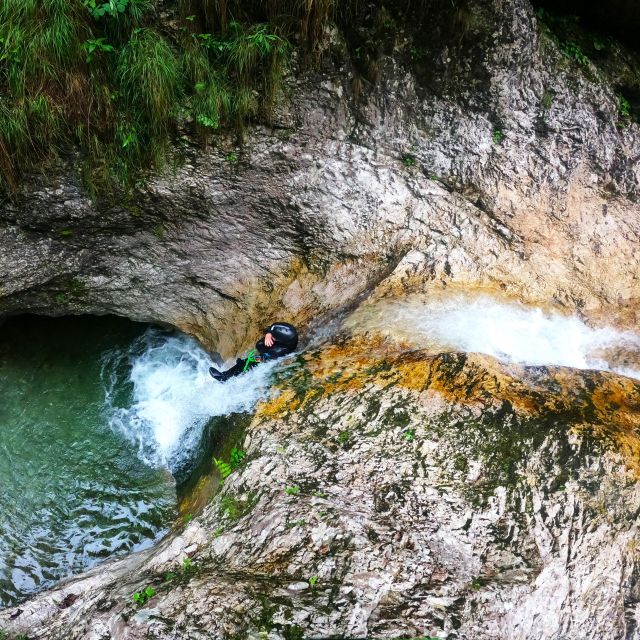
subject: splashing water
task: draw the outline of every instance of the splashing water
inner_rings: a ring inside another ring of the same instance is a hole
[[[555,365],[586,369],[608,370],[640,379],[640,335],[627,331],[620,331],[609,327],[591,328],[575,316],[566,316],[512,302],[502,302],[487,296],[473,296],[456,295],[449,298],[416,296],[402,301],[382,302],[356,313],[347,323],[346,327],[374,330],[407,342],[415,347],[441,351],[452,350],[484,353],[505,361],[531,365]]]
[[[174,473],[193,463],[201,443],[203,430],[211,418],[234,412],[249,411],[268,393],[270,373],[275,363],[263,364],[223,384],[214,381],[208,373],[211,360],[208,354],[194,339],[182,334],[169,333],[157,328],[150,328],[127,349],[108,352],[103,359],[102,373],[106,391],[105,405],[111,427],[122,434],[137,447],[139,458],[153,466],[166,466]],[[130,393],[123,396],[121,380],[128,375]]]

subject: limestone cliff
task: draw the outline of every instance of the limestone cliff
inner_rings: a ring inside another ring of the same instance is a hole
[[[489,357],[460,354],[400,353],[390,346],[356,338],[340,341],[299,358],[280,373],[279,395],[260,406],[243,439],[248,461],[227,479],[221,492],[187,528],[154,549],[102,567],[0,615],[2,623],[40,638],[180,638],[419,637],[495,639],[637,638],[638,561],[638,383],[611,374],[501,365]],[[132,593],[151,585],[157,594],[141,608],[131,602]]]

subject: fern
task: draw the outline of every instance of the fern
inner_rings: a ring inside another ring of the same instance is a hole
[[[231,450],[230,457],[230,463],[233,469],[235,469],[242,465],[246,457],[246,452],[241,449],[235,447]]]
[[[233,470],[232,466],[228,463],[214,457],[213,460],[215,464],[217,469],[221,476],[223,480],[227,478],[231,474]]]

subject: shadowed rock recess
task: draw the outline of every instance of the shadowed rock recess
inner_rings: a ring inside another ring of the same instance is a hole
[[[640,129],[621,115],[617,86],[592,61],[582,65],[567,57],[527,0],[468,2],[465,36],[448,36],[434,27],[434,38],[419,45],[403,34],[379,61],[377,82],[355,91],[348,47],[335,32],[319,68],[290,75],[287,96],[270,127],[253,125],[234,165],[225,160],[226,148],[192,149],[176,172],[154,177],[123,202],[90,201],[70,165],[60,164],[57,178],[32,177],[24,194],[0,207],[0,313],[110,313],[179,327],[225,358],[250,345],[264,321],[277,315],[323,338],[276,370],[272,397],[260,404],[242,436],[246,459],[190,523],[178,525],[157,547],[102,565],[0,613],[0,630],[55,640],[383,638],[447,638],[461,640],[640,640],[640,482],[640,382],[612,373],[503,363],[486,355],[421,351],[354,324],[327,337],[334,322],[362,302],[447,291],[483,291],[629,329],[637,328],[640,287]],[[150,585],[156,594],[140,607],[131,596]]]

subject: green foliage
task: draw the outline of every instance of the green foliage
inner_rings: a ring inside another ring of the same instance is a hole
[[[416,161],[415,156],[411,155],[413,154],[406,153],[402,155],[402,161],[404,166],[407,167],[412,167],[416,165]]]
[[[226,161],[230,164],[237,164],[238,160],[238,156],[236,152],[231,152],[226,155]]]
[[[566,42],[561,45],[560,49],[564,56],[573,61],[583,66],[588,67],[590,63],[590,61],[579,45],[574,42]]]
[[[182,561],[181,565],[172,571],[165,572],[162,576],[163,582],[175,585],[187,582],[195,575],[199,572],[199,568],[189,557],[185,557]]]
[[[246,452],[239,448],[233,447],[230,454],[230,463],[234,469],[238,468],[244,461],[246,457]]]
[[[627,118],[631,118],[631,107],[630,103],[622,94],[618,94],[618,103],[619,111],[622,117]]]
[[[549,110],[552,105],[555,98],[555,92],[551,90],[546,89],[543,94],[540,103],[544,110]]]
[[[285,492],[286,494],[291,496],[295,496],[299,495],[300,491],[300,487],[296,486],[285,487]]]
[[[161,34],[150,28],[138,28],[133,31],[132,36],[120,52],[117,63],[116,74],[122,98],[128,107],[127,111],[137,114],[137,120],[152,134],[162,134],[167,132],[179,92],[180,78],[180,70],[178,60],[171,47]]]
[[[318,577],[319,576],[315,575],[309,578],[308,582],[311,588],[315,587],[318,581]]]
[[[292,48],[289,39],[297,33],[304,48],[313,48],[333,10],[333,0],[310,0],[304,3],[282,0],[267,4],[258,1],[209,3],[182,0],[185,17],[179,18],[178,32],[160,32],[144,14],[153,6],[150,0],[11,0],[0,4],[0,192],[16,193],[24,172],[45,165],[72,145],[82,151],[81,173],[93,195],[133,186],[146,168],[160,169],[168,159],[169,142],[178,124],[190,126],[205,145],[214,132],[224,129],[242,132],[247,122],[257,118],[267,119],[282,89],[282,80]]]
[[[304,519],[297,519],[299,520],[291,521],[287,521],[285,525],[287,529],[291,529],[296,527],[299,526],[305,526],[306,524],[306,520]]]
[[[603,40],[599,37],[595,37],[593,40],[593,46],[596,51],[604,51],[607,47],[607,45],[604,40]]]
[[[77,74],[84,59],[82,45],[89,33],[82,5],[66,0],[12,0],[0,3],[0,125],[0,186],[7,190],[15,189],[22,167],[34,162],[45,163],[66,140],[62,103],[86,95],[86,79]]]
[[[214,457],[213,460],[219,473],[223,480],[227,478],[233,471],[231,464],[223,461]]]
[[[104,2],[100,2],[96,0],[82,0],[83,4],[87,7],[92,16],[96,19],[102,18],[104,16],[111,16],[115,17],[119,13],[124,13],[129,3],[129,0],[109,0]]]
[[[232,520],[238,520],[252,509],[257,501],[257,497],[251,492],[246,499],[239,499],[230,495],[223,496],[220,503],[222,513]]]
[[[494,144],[500,144],[503,139],[504,139],[504,135],[502,131],[500,129],[496,129],[493,133],[492,138]]]
[[[192,80],[195,91],[192,101],[196,122],[206,129],[216,129],[222,123],[230,123],[241,129],[248,118],[258,117],[260,104],[256,99],[256,95],[262,95],[262,115],[267,117],[282,87],[282,78],[291,47],[288,41],[273,31],[270,25],[265,23],[246,25],[234,20],[230,22],[223,36],[217,36],[212,33],[187,33],[185,45],[186,54],[184,64]]]
[[[148,586],[141,591],[137,591],[133,594],[132,598],[133,602],[139,606],[146,604],[156,593],[152,586]]]
[[[409,429],[405,431],[404,430],[403,437],[407,442],[411,442],[414,441],[415,437],[415,430],[413,429]]]
[[[114,47],[106,42],[106,37],[99,37],[101,38],[90,39],[84,42],[83,46],[87,54],[86,57],[86,62],[90,63],[94,60],[96,53],[109,53],[114,51]]]
[[[340,444],[343,445],[347,443],[350,439],[350,435],[349,431],[345,430],[344,430],[339,433],[339,434],[337,439]]]
[[[230,453],[230,458],[229,462],[225,462],[225,461],[214,457],[213,461],[223,481],[230,476],[232,472],[241,466],[245,462],[246,456],[246,452],[234,446]]]

